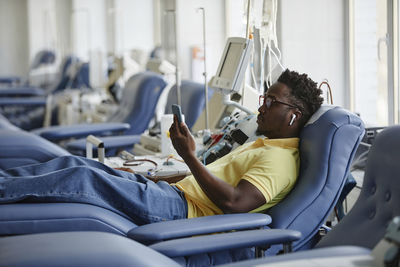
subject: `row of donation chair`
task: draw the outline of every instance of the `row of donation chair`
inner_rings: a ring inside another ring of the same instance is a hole
[[[270,256],[255,264],[280,258],[273,256],[280,251],[296,251],[318,248],[310,252],[327,256],[326,248],[345,245],[356,246],[345,253],[366,254],[382,239],[387,225],[393,217],[400,215],[399,186],[399,167],[396,160],[400,142],[397,137],[400,131],[400,126],[389,127],[379,134],[370,150],[362,190],[358,200],[349,214],[324,237],[318,241],[318,232],[337,201],[344,184],[353,157],[364,132],[364,126],[359,117],[339,107],[323,106],[310,120],[307,126],[302,130],[300,138],[300,152],[301,162],[299,179],[294,189],[283,201],[262,214],[231,214],[165,222],[138,226],[129,218],[96,206],[78,203],[20,203],[0,205],[0,234],[4,236],[19,235],[12,237],[4,237],[0,239],[0,262],[7,262],[22,266],[29,264],[48,266],[97,265],[157,265],[173,266],[177,264],[184,265],[214,265],[246,259],[254,252],[246,247],[271,245],[264,254]],[[197,236],[202,234],[256,228],[264,228],[257,230],[238,231],[207,236]],[[337,254],[330,255],[343,255],[343,248],[334,248]],[[302,254],[295,252],[291,258]],[[40,242],[41,246],[31,245]]]
[[[0,87],[0,113],[16,126],[25,130],[31,130],[42,127],[45,125],[54,125],[58,124],[58,120],[57,99],[61,98],[70,89],[76,89],[83,93],[90,90],[89,77],[89,64],[82,62],[74,56],[67,56],[59,66],[59,70],[53,82],[46,89],[28,85],[5,87]]]
[[[30,73],[42,67],[47,67],[52,65],[56,63],[56,53],[53,51],[48,49],[44,49],[39,51],[38,51],[35,55],[29,67],[29,73]],[[22,86],[30,86],[30,83],[29,78],[24,78],[19,76],[13,75],[8,75],[4,76],[0,76],[0,86],[3,87],[11,87]]]
[[[143,72],[134,75],[128,82],[123,92],[122,100],[118,109],[109,119],[107,123],[91,123],[63,126],[56,126],[40,128],[36,129],[31,132],[52,142],[60,142],[72,138],[76,138],[75,140],[66,142],[63,145],[68,151],[78,155],[84,155],[85,151],[85,137],[90,134],[100,136],[108,135],[118,133],[123,133],[123,135],[115,136],[103,137],[107,155],[115,155],[120,149],[131,149],[135,143],[139,142],[140,136],[149,126],[155,114],[155,110],[163,90],[168,90],[167,95],[167,104],[164,112],[170,112],[167,107],[177,102],[176,97],[176,86],[166,89],[167,85],[162,76],[151,72]],[[1,135],[0,147],[3,147],[3,152],[0,152],[0,166],[6,166],[11,167],[26,163],[44,162],[52,158],[55,154],[64,155],[69,154],[61,148],[55,148],[52,146],[46,151],[47,145],[43,145],[44,140],[38,140],[38,138],[32,137],[38,141],[34,142],[29,142],[26,137],[29,133],[21,131],[17,133],[13,130],[19,130],[3,116],[0,115],[0,137]],[[183,81],[181,86],[182,96],[185,100],[182,109],[186,115],[188,127],[191,128],[205,106],[205,100],[202,84],[189,81]],[[13,146],[24,147],[28,154],[21,153],[12,148]],[[44,157],[34,156],[37,152]]]

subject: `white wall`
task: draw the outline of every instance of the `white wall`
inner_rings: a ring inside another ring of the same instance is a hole
[[[125,51],[131,49],[141,49],[149,52],[154,46],[153,25],[153,1],[147,0],[146,1],[140,0],[115,0],[115,11],[116,18],[115,22],[116,36],[115,40],[116,50],[119,52]]]
[[[28,26],[27,13],[27,4],[26,0],[1,0],[0,5],[0,75],[14,75],[26,77],[28,72],[29,60]]]
[[[75,52],[80,56],[87,60],[89,49],[100,49],[104,51],[122,50],[134,48],[138,48],[150,51],[155,45],[153,29],[157,20],[154,17],[154,1],[130,0],[11,0],[1,0],[0,5],[0,41],[0,55],[2,59],[0,66],[0,74],[26,74],[30,60],[38,50],[46,46],[54,46],[54,34],[64,46],[63,50]],[[344,105],[347,87],[345,72],[344,1],[318,0],[279,0],[281,12],[278,16],[280,28],[280,44],[284,65],[291,69],[307,73],[317,82],[327,78],[332,86],[335,104]],[[202,47],[202,14],[195,9],[202,7],[206,9],[207,48],[207,69],[209,78],[214,75],[225,43],[226,35],[242,32],[231,28],[235,25],[244,25],[242,21],[228,21],[233,18],[226,17],[226,9],[243,9],[243,1],[233,0],[176,0],[177,11],[179,56],[182,78],[190,79],[192,75],[191,65],[192,61],[191,47],[196,46]],[[114,14],[115,40],[110,42],[109,25],[112,17],[110,13]],[[52,21],[55,14],[57,15],[55,28],[47,22]],[[73,32],[70,40],[70,20],[72,20]],[[76,10],[71,18],[71,10]]]
[[[215,74],[225,43],[225,29],[224,0],[177,0],[177,13],[179,60],[183,79],[191,79],[191,47],[196,46],[203,47],[202,13],[196,10],[200,7],[205,8],[206,20],[206,43],[208,79]]]
[[[246,27],[246,22],[247,22],[244,18],[244,10],[245,6],[244,2],[247,0],[226,0],[225,3],[226,15],[225,20],[226,26],[225,35],[226,33],[226,38],[234,36],[238,36],[245,37]]]
[[[277,15],[280,20],[281,29],[280,34],[280,44],[283,64],[289,69],[309,74],[312,79],[318,83],[327,78],[333,91],[333,96],[334,104],[344,106],[346,105],[346,90],[348,90],[345,73],[346,58],[345,57],[345,26],[344,1],[320,0],[279,0],[281,13]]]
[[[57,0],[55,3],[56,25],[57,48],[61,55],[64,56],[72,53],[71,40],[71,21],[72,1],[66,1]]]
[[[106,22],[106,7],[105,0],[73,0],[72,33],[73,52],[79,57],[85,60],[89,60],[89,51],[93,50],[97,50],[105,52],[107,51]]]
[[[38,51],[45,49],[56,50],[57,36],[55,6],[55,2],[52,0],[28,0],[28,17],[29,47],[29,57],[31,62]]]
[[[46,48],[55,49],[59,54],[60,58],[67,53],[74,53],[84,60],[89,60],[89,50],[100,50],[104,52],[120,52],[135,48],[143,49],[148,52],[154,47],[154,37],[153,32],[154,20],[153,1],[128,0],[6,0],[0,0],[0,55],[2,59],[0,66],[0,75],[9,75],[13,74],[26,76],[30,62],[39,50]]]

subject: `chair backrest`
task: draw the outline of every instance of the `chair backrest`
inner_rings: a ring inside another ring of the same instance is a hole
[[[39,136],[21,130],[9,129],[0,129],[0,169],[6,169],[29,164],[42,163],[60,156],[69,155],[69,152]]]
[[[78,88],[91,88],[90,84],[89,75],[90,67],[89,63],[82,63],[78,68],[77,72],[76,72],[74,77],[73,77],[71,82],[70,87],[74,89]]]
[[[133,75],[126,84],[122,94],[122,99],[118,111],[109,118],[109,122],[124,122],[129,123],[132,127],[124,134],[141,134],[148,128],[150,123],[154,116],[156,107],[161,94],[167,84],[161,75],[147,71]]]
[[[49,89],[46,93],[48,94],[53,93],[57,93],[67,88],[70,78],[68,75],[68,70],[72,65],[77,64],[81,61],[78,58],[73,55],[67,55],[63,60],[60,65],[58,76],[53,86],[49,88]]]
[[[321,247],[341,245],[355,245],[365,247],[372,249],[383,237],[386,229],[392,218],[400,215],[400,166],[399,162],[400,156],[400,124],[386,128],[378,134],[372,146],[369,151],[362,188],[359,197],[351,210],[316,246]]]
[[[27,130],[38,128],[43,126],[43,120],[45,115],[46,109],[42,106],[37,107],[19,107],[12,113],[12,109],[8,109],[7,118],[20,128]],[[60,65],[59,72],[57,75],[57,77],[52,85],[45,89],[45,94],[47,95],[59,93],[66,89],[71,82],[72,84],[72,79],[68,75],[68,68],[79,63],[79,61],[76,57],[72,56],[67,56]],[[52,123],[53,125],[57,123],[56,118],[57,118],[56,111],[55,107],[53,107]],[[80,82],[76,82],[75,85],[82,84],[82,78]],[[82,72],[86,72],[84,67],[81,71],[81,78],[82,76]],[[0,128],[2,128],[0,123]]]
[[[185,117],[185,122],[190,130],[195,123],[198,118],[201,114],[205,107],[205,103],[204,84],[186,80],[183,80],[181,84],[181,104],[182,112]],[[171,89],[168,94],[167,103],[165,109],[165,114],[172,114],[171,104],[177,104],[177,89],[175,84]],[[212,96],[214,91],[209,88],[208,93],[208,101]]]
[[[333,208],[338,199],[346,178],[354,154],[364,133],[364,124],[358,116],[339,107],[323,106],[310,118],[308,123],[302,130],[300,134],[300,171],[297,183],[294,188],[285,199],[267,211],[272,218],[271,228],[282,228],[298,230],[302,233],[302,238],[293,245],[293,250],[299,250],[308,245]],[[278,246],[266,253],[276,253]]]
[[[43,65],[53,64],[55,62],[56,56],[54,52],[55,51],[47,50],[46,49],[38,52],[35,56],[31,64],[31,65],[30,69],[32,70],[37,68]]]

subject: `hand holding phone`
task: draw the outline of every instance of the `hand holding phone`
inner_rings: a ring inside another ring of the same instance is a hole
[[[178,105],[174,104],[170,107],[172,107],[172,113],[177,116],[178,121],[179,125],[182,121],[182,116],[181,107]]]

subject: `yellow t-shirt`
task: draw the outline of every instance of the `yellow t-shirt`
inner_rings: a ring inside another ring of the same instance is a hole
[[[267,209],[273,206],[285,197],[294,185],[298,175],[299,167],[298,138],[272,139],[264,138],[260,138],[253,142],[242,145],[227,155],[206,166],[210,172],[217,177],[234,186],[238,184],[241,179],[245,179],[259,189],[266,199],[267,203],[250,212],[259,212]],[[183,192],[188,203],[188,218],[198,217],[219,214],[223,213],[207,196],[192,175],[175,184]]]

